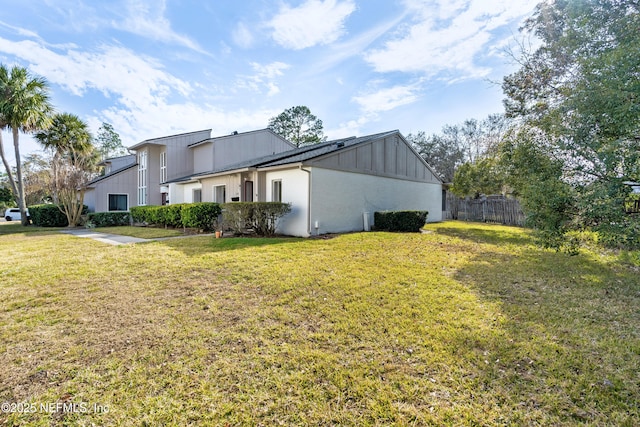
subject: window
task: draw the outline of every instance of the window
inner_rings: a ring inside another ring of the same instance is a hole
[[[220,185],[218,186],[214,186],[213,189],[213,202],[218,203],[225,203],[226,199],[226,189],[225,185]]]
[[[128,194],[108,194],[108,211],[128,211]]]
[[[282,184],[281,180],[275,180],[273,181],[272,182],[272,201],[277,202],[282,202]]]
[[[143,206],[147,204],[147,150],[138,153],[138,205]]]
[[[202,201],[201,193],[201,189],[194,189],[193,192],[193,203],[198,203]]]
[[[166,152],[161,152],[160,155],[160,183],[165,183],[167,180],[167,173],[166,156]]]

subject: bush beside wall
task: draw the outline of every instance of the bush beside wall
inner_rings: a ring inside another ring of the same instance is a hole
[[[96,213],[88,213],[88,219],[94,226],[98,227],[121,226],[126,226],[130,225],[130,219],[131,217],[129,212],[100,212]]]
[[[132,207],[130,211],[133,222],[138,223],[145,223],[151,225],[156,225],[174,227],[180,227],[197,228],[206,231],[211,231],[221,212],[220,204],[208,202],[202,202],[200,203],[191,203],[177,204],[162,206],[142,206]]]
[[[236,234],[242,234],[252,230],[255,234],[263,236],[270,236],[274,235],[277,227],[278,220],[291,211],[291,205],[288,203],[274,202],[235,202],[223,204],[223,219],[225,226],[229,228]]]
[[[426,211],[387,211],[383,212],[374,212],[374,225],[376,230],[398,232],[418,232],[425,225],[428,212]]]
[[[198,203],[187,204],[183,206],[180,212],[183,227],[196,228],[206,231],[210,231],[214,229],[217,223],[218,217],[221,213],[222,209],[218,203],[202,202]]]
[[[68,221],[66,215],[61,211],[57,205],[51,204],[43,204],[37,205],[29,206],[29,214],[33,225],[44,227],[64,227],[68,226]],[[85,204],[83,207],[83,214],[86,214],[88,208]]]

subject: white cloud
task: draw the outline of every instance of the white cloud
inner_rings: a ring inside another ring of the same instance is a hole
[[[392,109],[415,102],[418,98],[419,87],[419,83],[407,85],[397,85],[392,87],[374,90],[364,94],[352,97],[353,101],[359,104],[361,108],[365,113],[370,114],[392,110]]]
[[[192,91],[190,84],[163,71],[161,65],[151,58],[145,57],[123,47],[105,45],[93,52],[85,52],[69,49],[61,54],[38,43],[26,40],[15,42],[0,38],[0,51],[14,55],[31,64],[31,69],[36,73],[44,76],[52,83],[58,84],[77,96],[82,96],[88,89],[95,89],[102,92],[105,96],[116,95],[121,103],[129,107],[143,106],[154,103],[174,92],[185,95]]]
[[[161,103],[149,106],[145,108],[126,109],[114,107],[98,112],[99,122],[105,121],[111,123],[123,138],[123,143],[129,146],[146,139],[196,130],[212,128],[213,136],[227,134],[235,130],[242,131],[267,127],[269,118],[276,114],[274,110],[265,110],[249,111],[242,109],[236,110],[224,109],[211,105],[189,102],[184,103]]]
[[[248,48],[252,46],[254,42],[254,38],[250,30],[245,24],[241,22],[236,25],[232,33],[232,38],[235,44],[243,48]]]
[[[60,53],[32,41],[15,42],[0,38],[0,52],[10,54],[27,63],[33,72],[46,78],[51,84],[58,85],[73,94],[81,97],[88,96],[87,91],[98,90],[106,97],[115,99],[110,108],[85,113],[81,116],[95,129],[104,121],[111,123],[121,136],[125,145],[131,145],[147,138],[213,127],[214,134],[223,134],[236,130],[248,130],[267,127],[268,119],[278,113],[270,109],[249,110],[229,108],[222,108],[200,100],[199,92],[193,88],[200,85],[186,82],[165,71],[160,63],[153,58],[141,56],[130,50],[122,47],[105,45],[92,52],[69,50]],[[276,93],[278,88],[268,80],[282,75],[288,64],[274,62],[269,64],[251,63],[252,67],[269,92]],[[179,102],[172,102],[173,99],[184,99]]]
[[[177,33],[171,29],[171,23],[164,15],[166,7],[164,0],[153,2],[149,2],[145,0],[127,0],[125,8],[124,19],[119,22],[113,22],[114,28],[165,43],[175,44],[180,45],[201,53],[208,54],[197,43],[188,37]]]
[[[280,90],[274,81],[285,74],[282,72],[290,67],[288,64],[276,61],[268,64],[262,64],[254,62],[250,63],[252,68],[255,73],[249,76],[240,76],[237,81],[238,88],[249,89],[256,92],[261,92],[261,88],[266,88],[268,97],[278,94]]]
[[[337,40],[344,32],[344,22],[349,15],[355,11],[355,4],[353,0],[340,1],[336,0],[308,0],[301,5],[293,8],[287,5],[282,6],[279,12],[267,25],[273,30],[272,37],[277,43],[286,48],[299,50],[318,45],[329,44]]]
[[[459,0],[455,1],[443,0],[406,0],[405,4],[414,17],[414,22],[404,28],[398,36],[386,42],[382,48],[371,50],[365,54],[365,59],[379,72],[419,72],[429,75],[435,75],[443,71],[452,71],[458,74],[458,78],[476,78],[486,76],[492,70],[477,64],[476,57],[488,49],[488,44],[496,39],[495,30],[521,19],[532,11],[534,5],[526,0],[500,0],[492,1],[490,6],[480,1]]]

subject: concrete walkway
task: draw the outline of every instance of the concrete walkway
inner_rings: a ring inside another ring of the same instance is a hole
[[[100,242],[112,245],[118,245],[134,243],[142,243],[157,240],[155,239],[145,239],[127,236],[126,236],[96,232],[89,229],[72,229],[68,230],[63,230],[60,232],[83,238],[91,238]]]
[[[61,230],[61,233],[69,234],[77,237],[86,238],[91,238],[100,242],[112,245],[119,245],[135,243],[141,243],[185,238],[194,237],[212,237],[216,234],[205,234],[189,235],[166,237],[147,239],[133,237],[120,235],[97,232],[87,229],[78,229]]]

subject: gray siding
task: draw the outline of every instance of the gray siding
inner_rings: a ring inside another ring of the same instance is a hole
[[[89,211],[98,212],[104,212],[108,211],[108,194],[128,194],[128,207],[137,206],[137,167],[133,167],[121,172],[105,178],[95,183],[93,187],[88,189],[85,195],[85,203],[89,207]]]
[[[194,163],[194,168],[193,172],[196,173],[206,172],[214,170],[213,161],[213,146],[214,146],[213,142],[208,142],[192,148],[191,150]]]
[[[291,150],[295,147],[284,139],[268,129],[215,138],[191,148],[193,159],[193,173],[210,172],[208,171],[219,170],[234,164],[264,156]]]
[[[170,180],[182,177],[192,173],[194,168],[193,153],[187,147],[191,144],[210,138],[210,130],[196,132],[164,138],[157,140],[157,143],[165,146],[167,154],[167,180]],[[158,168],[157,177],[160,173]],[[157,161],[159,161],[159,152],[158,157]]]
[[[399,134],[396,134],[335,152],[311,161],[307,165],[343,171],[365,173],[378,176],[441,184],[440,180],[426,163]]]
[[[136,162],[136,155],[130,155],[104,160],[107,165],[107,173],[112,172],[110,171],[115,171],[124,167],[132,164]]]
[[[147,183],[147,205],[160,205],[162,202],[161,198],[160,183],[161,174],[160,169],[160,153],[167,149],[167,158],[169,155],[169,147],[159,146],[148,146],[148,152]]]

